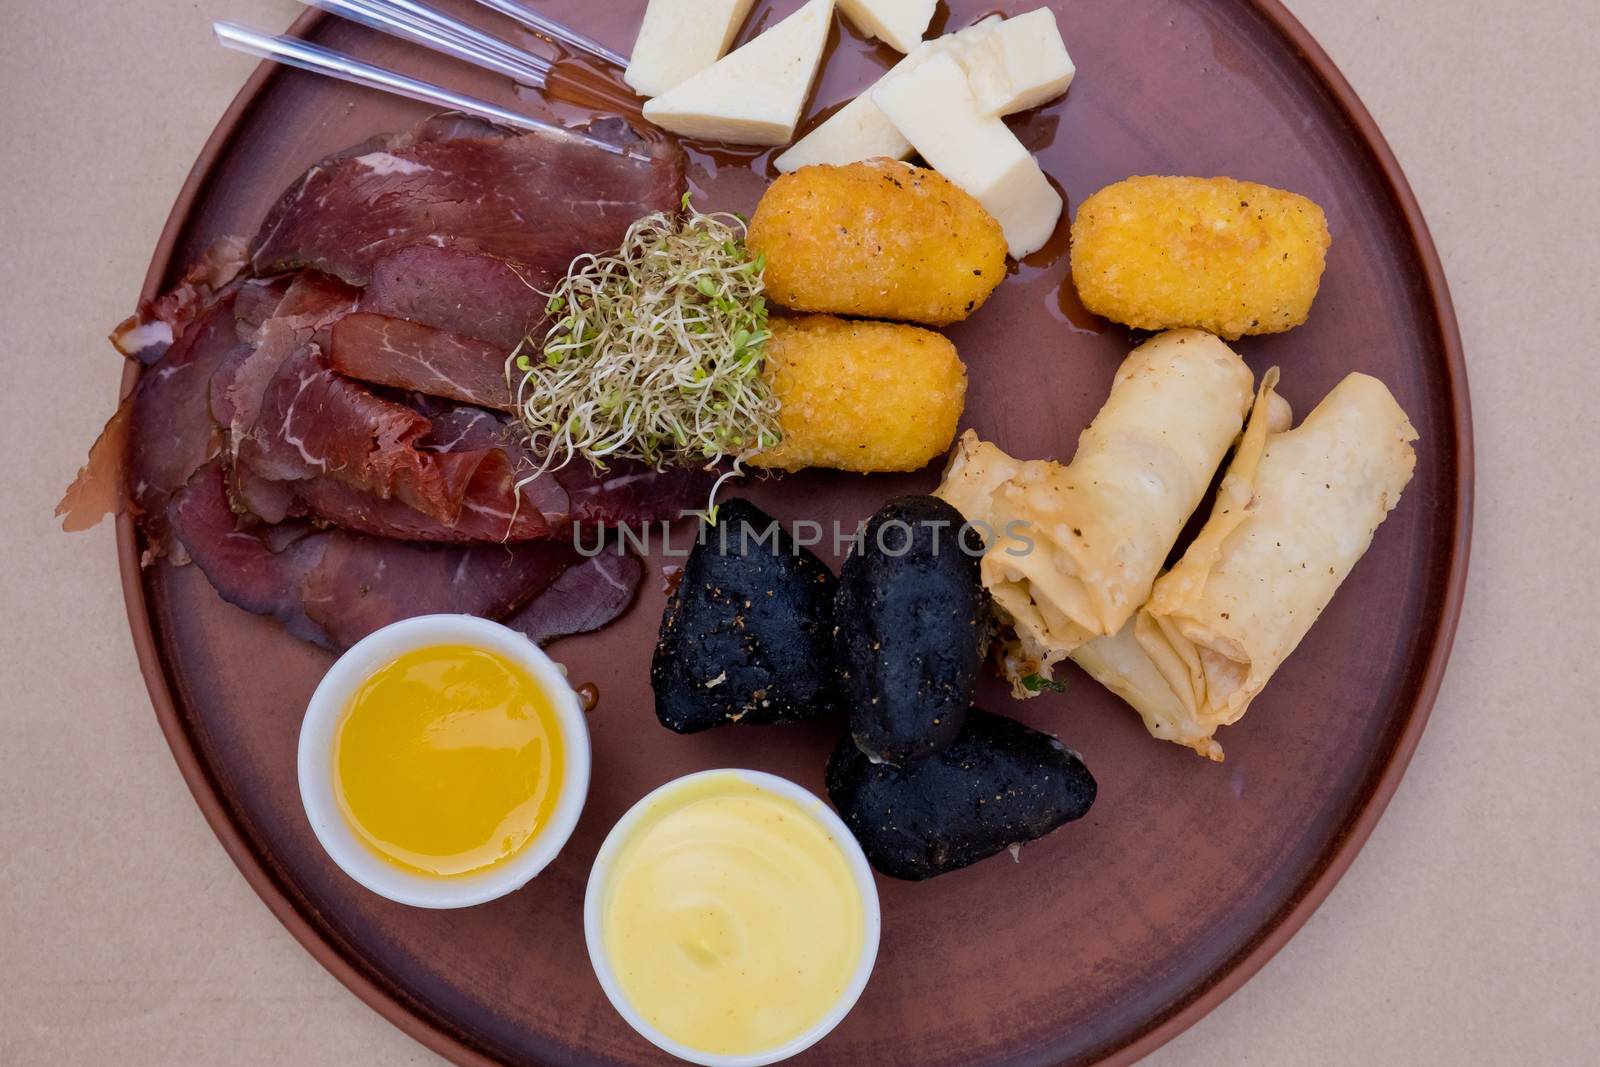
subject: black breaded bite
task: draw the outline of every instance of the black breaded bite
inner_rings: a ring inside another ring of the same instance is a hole
[[[766,725],[812,718],[839,708],[837,676],[831,649],[835,579],[825,564],[809,550],[797,545],[773,518],[746,500],[732,499],[718,505],[715,525],[701,527],[701,538],[686,561],[679,587],[668,601],[650,671],[659,721],[674,732],[692,733],[733,723]]]
[[[989,624],[988,596],[982,586],[979,570],[982,540],[953,506],[932,496],[908,496],[892,499],[870,518],[860,541],[842,567],[835,603],[837,624],[834,645],[856,745],[878,759],[898,765],[931,753],[952,742],[960,731],[980,673]]]
[[[826,772],[828,795],[875,868],[892,877],[917,881],[959,869],[1016,845],[1034,840],[1086,814],[1096,797],[1096,782],[1080,758],[1053,736],[1036,731],[1014,720],[972,708],[960,735],[947,748],[903,768],[873,762],[846,735],[835,749]]]

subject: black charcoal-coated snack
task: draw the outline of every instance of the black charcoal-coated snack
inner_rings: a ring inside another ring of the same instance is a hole
[[[1083,816],[1095,801],[1096,782],[1080,758],[1054,738],[1011,719],[972,708],[960,735],[945,749],[903,768],[873,763],[846,735],[835,749],[826,772],[828,795],[875,868],[894,878],[921,880],[952,871],[1039,837]]]
[[[869,521],[858,544],[842,567],[835,603],[836,635],[834,643],[855,742],[865,753],[890,763],[901,764],[944,748],[959,734],[981,669],[989,620],[988,599],[978,572],[983,541],[953,506],[932,496],[908,496],[890,500]]]
[[[665,727],[684,734],[733,723],[764,725],[812,718],[839,707],[837,676],[831,649],[835,579],[825,564],[811,552],[797,545],[772,517],[744,499],[732,499],[718,505],[715,525],[702,529],[664,614],[650,672],[658,718]]]

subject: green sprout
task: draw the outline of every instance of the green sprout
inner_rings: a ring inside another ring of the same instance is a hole
[[[558,468],[581,456],[602,469],[613,459],[639,460],[659,470],[673,463],[708,463],[727,456],[738,461],[775,446],[780,438],[776,399],[760,370],[768,331],[763,258],[751,258],[745,246],[745,224],[736,215],[699,213],[685,195],[681,217],[659,212],[634,222],[616,254],[580,256],[549,298],[544,336],[526,338],[507,362],[507,375],[516,387],[519,414],[544,471]]]

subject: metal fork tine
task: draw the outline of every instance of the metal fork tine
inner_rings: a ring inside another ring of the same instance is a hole
[[[539,66],[515,61],[449,29],[430,24],[381,0],[302,0],[307,4],[354,22],[423,46],[430,49],[535,86],[543,86],[549,65],[541,62]]]
[[[421,0],[361,0],[366,3],[373,3],[383,7],[396,9],[400,13],[436,28],[441,32],[458,37],[466,43],[500,55],[513,62],[547,74],[552,66],[550,61],[501,38],[445,14]]]
[[[629,63],[628,57],[620,54],[596,41],[538,14],[515,0],[476,0],[482,5],[500,13],[543,35],[585,52],[620,69],[626,68]]]
[[[219,43],[226,47],[337,79],[439,106],[458,110],[521,129],[541,131],[576,139],[602,150],[621,155],[634,155],[628,149],[503,108],[487,101],[455,92],[296,38],[266,34],[229,22],[214,22],[213,29]]]

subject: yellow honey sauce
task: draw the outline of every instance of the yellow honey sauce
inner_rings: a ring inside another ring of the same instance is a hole
[[[492,868],[519,853],[549,822],[561,791],[565,763],[559,722],[551,696],[524,668],[496,652],[463,644],[444,644],[408,651],[373,673],[353,694],[337,726],[333,751],[334,792],[340,811],[358,838],[379,857],[406,871],[445,879]]]
[[[742,1055],[776,1049],[805,1034],[824,1019],[850,988],[863,953],[866,919],[861,890],[840,845],[802,803],[728,772],[700,777],[653,800],[616,852],[602,897],[601,925],[603,948],[623,994],[635,1012],[666,1037],[705,1054]]]

